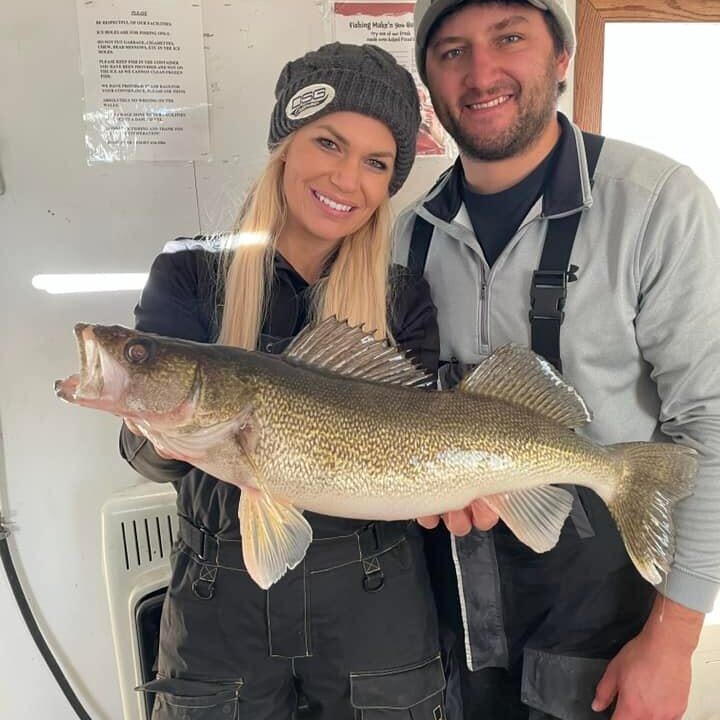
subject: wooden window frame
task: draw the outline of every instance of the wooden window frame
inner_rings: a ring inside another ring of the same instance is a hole
[[[603,79],[605,23],[610,22],[720,22],[720,3],[716,0],[634,0],[580,0],[576,0],[577,53],[575,58],[574,81],[574,100],[573,105],[574,121],[586,131],[601,133],[601,118]]]

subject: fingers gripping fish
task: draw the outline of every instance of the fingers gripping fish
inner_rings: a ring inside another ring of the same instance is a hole
[[[430,378],[394,348],[332,318],[298,335],[281,357],[157,336],[122,327],[79,324],[75,327],[82,371],[55,384],[57,396],[71,403],[104,410],[130,419],[158,448],[242,489],[239,512],[243,557],[248,573],[265,589],[302,561],[313,534],[301,510],[360,519],[391,520],[408,519],[460,509],[481,496],[523,543],[540,553],[553,548],[572,505],[572,496],[554,483],[585,485],[602,498],[616,522],[630,556],[640,573],[653,584],[670,568],[674,552],[673,505],[690,493],[698,462],[694,450],[676,443],[627,443],[602,447],[572,431],[591,420],[586,404],[546,361],[525,348],[510,345],[500,348],[451,391],[439,392],[427,388]]]

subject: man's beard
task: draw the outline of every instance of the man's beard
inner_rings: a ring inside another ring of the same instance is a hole
[[[439,120],[456,142],[462,154],[473,160],[486,161],[498,161],[518,155],[534,144],[555,115],[559,93],[557,80],[555,79],[554,64],[551,64],[541,83],[525,92],[515,93],[515,101],[519,103],[519,114],[512,124],[500,132],[490,136],[464,129],[458,117],[450,114],[445,105],[436,110]],[[484,95],[502,95],[502,91],[493,90]]]

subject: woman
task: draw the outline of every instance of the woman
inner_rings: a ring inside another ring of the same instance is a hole
[[[243,567],[237,513],[240,490],[182,462],[165,457],[125,425],[121,435],[121,453],[137,471],[156,481],[172,481],[177,485],[180,537],[173,554],[171,580],[163,609],[157,679],[143,688],[156,694],[153,718],[351,719],[368,718],[381,707],[384,717],[436,720],[445,716],[442,705],[443,673],[440,665],[435,612],[417,527],[409,523],[357,521],[305,513],[315,535],[305,560],[265,592],[256,586]],[[374,330],[410,352],[430,371],[437,370],[438,342],[434,311],[425,282],[389,266],[389,198],[404,182],[412,165],[419,122],[418,98],[411,76],[380,48],[334,43],[287,64],[278,79],[269,135],[271,154],[265,171],[254,187],[224,253],[213,252],[213,243],[201,238],[171,243],[155,262],[135,315],[139,330],[278,353],[310,321],[334,315]]]

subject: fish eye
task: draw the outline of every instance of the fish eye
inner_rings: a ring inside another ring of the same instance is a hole
[[[155,354],[155,344],[152,340],[145,338],[137,338],[131,340],[125,345],[124,352],[124,356],[127,361],[132,364],[137,365],[143,364],[151,360]]]

